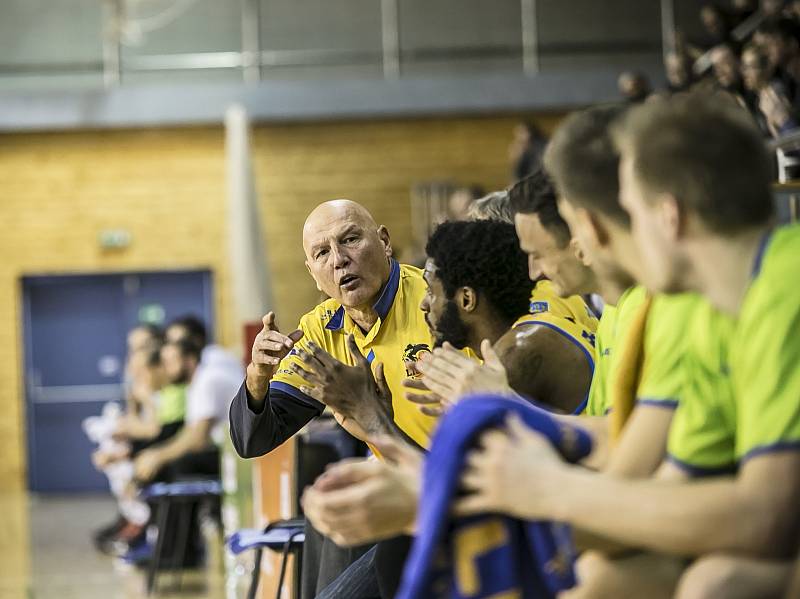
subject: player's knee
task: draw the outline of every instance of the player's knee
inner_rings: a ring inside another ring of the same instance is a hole
[[[697,560],[691,567],[686,570],[679,583],[675,599],[708,599],[729,596],[735,584],[736,566],[732,558],[720,555],[711,555]]]

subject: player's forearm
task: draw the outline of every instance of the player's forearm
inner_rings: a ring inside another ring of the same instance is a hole
[[[687,483],[650,480],[627,481],[570,467],[558,476],[557,487],[560,491],[553,496],[551,518],[564,521],[593,534],[603,536],[620,543],[666,553],[691,556],[718,551],[738,551],[764,555],[775,551],[770,538],[773,517],[747,495],[741,492],[733,478]]]

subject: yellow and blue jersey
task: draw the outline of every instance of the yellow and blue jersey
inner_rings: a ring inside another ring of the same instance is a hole
[[[539,280],[532,291],[529,312],[521,317],[514,323],[513,328],[528,325],[541,325],[552,329],[559,333],[582,350],[590,366],[590,370],[594,373],[595,365],[595,341],[598,325],[598,319],[580,296],[560,297],[552,290],[552,283],[548,280]]]
[[[306,349],[308,341],[312,340],[340,362],[351,365],[355,364],[347,347],[347,337],[353,333],[358,348],[371,364],[383,362],[386,381],[391,391],[395,422],[406,434],[422,447],[427,447],[437,419],[421,413],[417,406],[406,399],[401,381],[409,375],[406,370],[406,361],[414,361],[424,353],[429,352],[432,345],[431,334],[419,307],[426,290],[421,270],[410,265],[402,265],[392,260],[389,280],[374,306],[379,318],[371,330],[365,332],[353,322],[339,302],[333,299],[326,300],[301,318],[299,327],[305,335],[296,346]],[[293,362],[301,364],[294,350],[283,360],[269,386],[311,404],[317,403],[299,390],[307,383],[289,368]]]

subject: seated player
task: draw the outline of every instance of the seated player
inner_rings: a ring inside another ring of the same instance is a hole
[[[657,480],[628,481],[571,467],[557,459],[538,435],[496,435],[473,460],[464,480],[472,493],[460,506],[462,512],[504,511],[527,519],[554,518],[615,541],[659,553],[686,556],[735,553],[761,558],[789,558],[797,550],[797,502],[800,497],[800,422],[798,354],[793,332],[800,314],[800,300],[793,287],[800,253],[800,230],[795,226],[774,230],[770,161],[757,131],[741,109],[714,99],[688,97],[654,101],[633,110],[615,132],[621,156],[621,203],[630,214],[635,242],[646,267],[639,272],[647,286],[656,291],[697,291],[716,307],[687,325],[689,366],[696,374],[674,417],[668,444],[669,458],[660,467]],[[652,560],[623,568],[599,559],[589,582],[600,589],[609,582],[632,589],[652,573]],[[663,581],[662,595],[671,596],[675,578]],[[593,595],[585,588],[574,596]],[[727,384],[731,393],[718,393]]]

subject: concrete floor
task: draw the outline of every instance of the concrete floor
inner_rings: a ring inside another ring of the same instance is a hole
[[[131,599],[145,597],[143,573],[95,551],[91,542],[91,531],[115,519],[115,508],[109,496],[91,496],[39,497],[20,494],[0,494],[0,599]],[[205,570],[185,573],[181,590],[176,592],[170,572],[161,576],[157,598],[196,598],[221,599],[226,598],[224,574],[219,559]],[[235,591],[230,597],[244,596]]]

